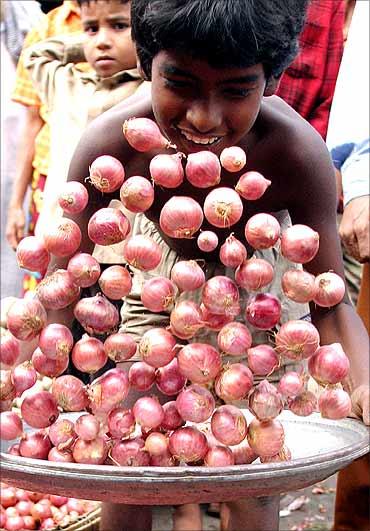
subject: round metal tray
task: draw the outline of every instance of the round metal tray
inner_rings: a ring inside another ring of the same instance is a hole
[[[299,417],[286,410],[278,417],[283,423],[286,435],[286,443],[292,453],[292,460],[288,462],[267,464],[253,463],[255,464],[213,468],[201,467],[134,467],[99,466],[51,462],[24,458],[1,453],[1,476],[3,481],[21,488],[42,492],[52,493],[80,498],[140,505],[167,505],[199,502],[228,501],[247,497],[272,496],[286,491],[300,489],[325,479],[369,451],[369,430],[361,422],[350,419],[335,421],[324,419],[317,413],[307,417]],[[246,418],[250,415],[245,411]]]

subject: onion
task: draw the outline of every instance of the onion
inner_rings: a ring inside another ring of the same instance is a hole
[[[42,431],[38,431],[36,432],[27,433],[21,438],[19,445],[19,451],[21,456],[36,459],[47,459],[49,452],[51,448],[51,443],[49,437]]]
[[[302,264],[311,261],[317,253],[319,248],[319,234],[306,225],[297,224],[290,227],[283,232],[281,238],[281,253],[284,257],[293,262]]]
[[[60,310],[65,308],[77,300],[80,294],[80,289],[74,282],[73,278],[67,270],[60,269],[45,277],[37,287],[37,297],[46,309]]]
[[[24,530],[24,521],[23,517],[15,515],[16,516],[11,516],[7,517],[5,526],[7,531],[13,531]]]
[[[120,161],[112,156],[104,155],[94,160],[89,169],[90,171],[90,175],[88,179],[98,190],[104,193],[112,193],[120,188],[125,178],[125,171]]]
[[[37,373],[30,361],[27,361],[13,368],[11,375],[11,378],[15,388],[17,396],[21,396],[24,391],[32,387],[36,383],[37,379]]]
[[[348,393],[342,389],[338,388],[329,388],[324,390],[321,394],[319,398],[318,407],[322,417],[331,419],[336,420],[346,418],[350,414],[352,407],[351,399]]]
[[[47,316],[44,306],[36,299],[19,299],[13,304],[9,310],[7,320],[7,327],[14,337],[22,341],[29,341],[37,337],[46,324]]]
[[[235,461],[233,453],[229,448],[222,446],[217,446],[210,448],[205,457],[204,462],[205,466],[212,467],[221,467],[234,465]]]
[[[278,385],[278,391],[285,397],[293,397],[298,395],[302,393],[304,386],[304,381],[305,383],[304,377],[300,374],[294,371],[289,371],[282,376]]]
[[[197,239],[197,244],[200,250],[204,252],[210,252],[214,251],[217,247],[219,242],[218,237],[213,231],[201,231]]]
[[[114,330],[119,325],[119,314],[117,308],[104,297],[100,293],[95,296],[82,299],[74,306],[74,315],[75,317],[86,331],[91,334],[104,334]]]
[[[277,454],[282,448],[284,444],[284,430],[282,424],[276,419],[268,421],[260,421],[257,419],[253,419],[248,428],[247,436],[250,447],[260,456],[272,456]]]
[[[243,211],[243,205],[239,195],[233,189],[225,187],[220,187],[211,191],[207,196],[204,203],[204,213],[207,220],[211,225],[221,228],[229,227],[237,223],[241,218]]]
[[[277,454],[273,456],[261,456],[260,460],[263,464],[264,463],[285,462],[291,460],[292,456],[290,450],[284,445],[278,454]]]
[[[173,305],[177,290],[175,284],[170,280],[164,277],[159,276],[159,277],[148,279],[143,285],[141,293],[141,300],[144,306],[149,310],[156,313],[163,312],[167,310]]]
[[[106,363],[108,358],[104,350],[103,343],[96,338],[90,337],[85,333],[82,338],[76,342],[72,352],[71,358],[74,365],[78,370],[92,374],[102,368]]]
[[[282,277],[281,283],[284,294],[290,299],[299,303],[307,303],[313,300],[316,291],[315,282],[315,277],[309,273],[305,271],[297,269],[290,269],[285,272]]]
[[[32,355],[32,359],[31,359],[33,366],[36,371],[44,376],[52,378],[60,375],[67,369],[69,362],[69,358],[68,354],[61,356],[54,360],[49,358],[42,352],[40,348],[36,348],[36,349]]]
[[[16,257],[19,267],[31,271],[43,273],[45,272],[50,261],[50,254],[45,245],[42,239],[38,238],[35,236],[29,236],[22,239],[19,243],[16,250]]]
[[[162,252],[161,248],[152,238],[142,235],[137,235],[130,238],[125,244],[123,253],[125,261],[132,266],[143,271],[149,271],[155,269],[160,264],[162,257]]]
[[[13,336],[11,332],[5,329],[1,328],[0,351],[0,360],[2,368],[9,368],[13,367],[16,363],[20,355],[20,344],[18,340]]]
[[[170,435],[169,442],[169,449],[172,455],[177,459],[185,462],[186,463],[195,463],[203,459],[208,451],[208,446],[206,436],[194,427],[182,427],[177,429]]]
[[[12,381],[11,374],[11,370],[6,370],[0,369],[0,401],[6,402],[15,398],[16,394],[16,390]]]
[[[279,354],[289,359],[299,361],[308,358],[314,354],[319,347],[320,337],[318,331],[314,325],[307,321],[299,320],[293,320],[287,322],[282,325],[275,337],[276,349]]]
[[[100,266],[98,262],[94,257],[87,253],[77,253],[70,259],[68,263],[67,270],[71,277],[72,277],[73,283],[80,287],[84,288],[89,287],[95,284],[99,277],[101,272]]]
[[[178,394],[183,388],[186,382],[186,378],[179,372],[178,361],[175,357],[170,363],[158,369],[155,374],[155,381],[158,389],[164,394],[168,396],[173,396]]]
[[[18,415],[14,412],[10,411],[0,412],[0,438],[3,440],[11,440],[20,437],[23,431],[23,426],[22,421]]]
[[[117,367],[106,372],[90,384],[88,388],[88,393],[91,407],[95,410],[107,413],[113,408],[117,407],[120,403],[126,399],[129,391],[129,381],[127,371]]]
[[[82,237],[81,231],[78,225],[73,220],[65,218],[61,218],[56,224],[46,231],[44,238],[44,243],[47,250],[54,255],[58,257],[65,257],[73,255],[78,249],[81,243]]]
[[[125,438],[130,436],[135,429],[135,419],[131,410],[129,409],[125,409],[121,407],[118,407],[111,410],[108,415],[107,419],[109,432],[112,437],[120,439]]]
[[[216,409],[212,416],[211,423],[211,429],[212,433],[217,440],[223,444],[230,446],[239,444],[245,439],[247,432],[247,422],[241,410],[235,406],[229,405],[224,405]]]
[[[122,362],[128,360],[134,356],[137,349],[137,345],[134,337],[128,334],[118,332],[107,337],[104,343],[104,350],[108,357],[109,358],[117,363]]]
[[[248,349],[247,356],[248,365],[250,369],[255,375],[262,376],[268,376],[276,369],[280,366],[279,358],[277,354],[273,348],[270,345],[262,344]]]
[[[239,180],[235,188],[235,189],[244,199],[249,200],[257,200],[263,196],[267,188],[271,185],[271,181],[265,178],[259,173],[255,171],[249,171],[242,175]]]
[[[122,242],[128,235],[131,229],[129,220],[126,217],[118,208],[102,208],[93,214],[88,223],[88,236],[92,242],[103,246],[107,246]]]
[[[21,500],[16,504],[16,508],[17,510],[19,515],[22,516],[29,515],[33,506],[33,502],[32,502],[29,500]]]
[[[59,450],[58,448],[54,447],[52,447],[47,457],[48,461],[66,463],[71,462],[69,463],[74,462],[73,456],[70,450]]]
[[[219,331],[229,322],[233,321],[233,315],[228,315],[216,314],[211,312],[205,307],[203,303],[200,306],[203,324],[208,328],[214,331]]]
[[[200,206],[195,200],[190,197],[184,196],[174,196],[166,202],[162,208],[159,221],[161,230],[168,236],[175,238],[186,238],[190,239],[200,228],[204,220],[203,212]]]
[[[131,439],[124,441],[119,441],[115,442],[112,448],[111,453],[111,457],[116,464],[120,466],[148,466],[150,461],[149,453],[145,449],[145,444],[142,438],[136,437],[138,438]]]
[[[127,210],[134,213],[144,212],[150,208],[154,201],[154,190],[152,185],[146,178],[139,176],[132,176],[122,186],[120,190],[120,200]]]
[[[26,396],[23,400],[21,406],[21,414],[24,421],[31,426],[37,428],[46,428],[55,422],[59,415],[58,406],[54,397],[49,391],[35,391]]]
[[[169,332],[162,328],[152,328],[145,333],[139,343],[139,352],[142,357],[143,361],[156,368],[165,366],[176,356],[176,338]]]
[[[273,247],[279,238],[280,234],[280,225],[276,218],[269,214],[261,213],[253,216],[249,219],[245,227],[245,236],[247,241],[253,248],[262,250]]]
[[[10,296],[1,299],[1,315],[0,324],[2,328],[6,328],[7,326],[7,316],[11,306],[19,299],[15,297]]]
[[[221,356],[215,348],[210,345],[203,343],[192,343],[182,348],[178,354],[178,361],[180,373],[185,377],[189,379],[192,383],[205,384],[212,381],[217,376],[221,370],[222,364]]]
[[[53,495],[49,495],[49,498],[52,504],[56,507],[60,507],[68,502],[68,498],[65,496]]]
[[[247,327],[241,323],[237,322],[232,322],[225,325],[218,334],[217,339],[218,347],[222,353],[233,356],[242,356],[246,355],[247,351],[251,346],[252,342],[252,337]]]
[[[18,443],[10,446],[7,452],[8,454],[13,455],[20,456],[19,449],[19,443]]]
[[[100,430],[100,423],[98,419],[94,415],[90,414],[84,414],[77,419],[75,423],[75,432],[79,438],[85,441],[91,441],[97,438],[99,434]]]
[[[64,356],[72,351],[73,343],[73,336],[70,330],[64,325],[55,323],[47,325],[42,331],[39,338],[39,347],[46,356],[51,359],[55,359],[60,356]]]
[[[253,375],[249,368],[241,363],[235,363],[230,365],[229,365],[220,373],[215,382],[215,391],[217,395],[225,401],[241,400],[247,396],[253,385]]]
[[[223,150],[220,156],[221,166],[229,172],[237,172],[243,169],[246,164],[246,155],[245,151],[241,148],[237,146],[232,146]]]
[[[284,405],[282,397],[276,388],[266,380],[263,380],[251,393],[249,396],[248,401],[250,411],[261,421],[267,421],[276,418],[281,412]]]
[[[162,135],[159,128],[155,122],[147,118],[132,118],[125,121],[123,125],[123,133],[128,143],[136,150],[142,152],[146,152],[157,149],[168,148],[177,148],[173,145]]]
[[[157,456],[151,456],[150,459],[150,466],[154,466],[167,467],[177,466],[178,462],[177,461],[171,454],[169,451],[166,452]]]
[[[86,187],[81,183],[77,181],[70,181],[62,184],[62,189],[58,197],[58,201],[59,205],[66,213],[71,214],[76,214],[82,212],[86,208],[89,198],[89,196]]]
[[[219,275],[208,280],[203,287],[202,297],[202,301],[205,307],[213,313],[217,314],[230,315],[236,316],[240,311],[239,302],[239,292],[235,283],[229,278],[225,276]]]
[[[135,389],[141,391],[146,391],[150,389],[153,385],[155,381],[156,377],[156,373],[154,367],[144,362],[136,362],[130,367],[128,375],[130,386]]]
[[[188,260],[186,261],[180,261],[175,264],[172,268],[171,273],[171,279],[176,285],[181,292],[186,292],[193,291],[202,287],[205,282],[205,275],[202,269],[195,260]]]
[[[160,426],[161,429],[169,431],[172,431],[182,426],[185,422],[180,415],[177,409],[175,401],[169,401],[163,405],[164,417]]]
[[[344,297],[345,291],[345,284],[342,278],[334,272],[328,272],[318,275],[315,279],[315,286],[316,290],[313,299],[316,304],[323,307],[331,307],[340,303]]]
[[[157,155],[151,160],[149,168],[152,179],[155,184],[168,188],[175,188],[181,185],[184,179],[184,172],[182,164],[183,153],[177,153],[173,155],[162,154]]]
[[[272,281],[274,277],[274,270],[270,263],[263,259],[253,258],[243,262],[236,270],[235,275],[235,280],[238,285],[248,291],[257,291],[269,285]]]
[[[158,400],[157,397],[140,397],[135,403],[132,410],[136,421],[139,425],[146,429],[151,429],[158,428],[161,424],[164,418],[164,413],[163,409]]]
[[[188,157],[185,171],[187,179],[193,186],[200,188],[206,188],[218,185],[221,179],[221,166],[218,157],[213,153],[209,151],[202,151],[189,154]]]
[[[118,265],[113,265],[104,270],[101,275],[99,279],[99,285],[105,296],[113,300],[119,300],[123,298],[130,293],[132,286],[132,282],[131,275],[125,267]]]
[[[1,492],[1,508],[4,509],[9,507],[13,507],[16,503],[17,501],[16,492],[14,488],[12,487],[4,487],[2,483]],[[3,513],[3,511],[0,512]],[[4,512],[6,515],[5,511]]]
[[[244,245],[232,234],[226,239],[224,244],[220,247],[220,261],[227,267],[235,268],[239,266],[246,260],[247,256],[247,251]]]
[[[308,367],[309,372],[316,381],[322,385],[339,383],[345,379],[349,372],[350,365],[349,360],[339,343],[335,343],[319,347],[314,355],[309,358]]]
[[[234,457],[235,463],[236,465],[245,464],[249,464],[256,460],[258,456],[251,448],[249,445],[247,438],[245,438],[242,442],[237,445],[232,446],[231,450],[232,450]]]
[[[317,401],[316,397],[312,392],[308,391],[303,391],[302,393],[292,398],[288,398],[288,407],[290,411],[299,416],[310,416],[313,412],[317,410]]]
[[[209,390],[197,384],[193,384],[180,392],[176,400],[176,406],[180,415],[185,421],[189,421],[197,423],[206,421],[212,414],[215,408],[215,401]]]
[[[107,457],[108,453],[108,447],[106,442],[103,437],[98,437],[91,441],[85,441],[82,439],[78,438],[75,442],[72,453],[75,462],[85,464],[89,464],[100,465],[104,463]]]
[[[194,337],[201,328],[203,328],[202,314],[199,306],[195,302],[184,300],[177,303],[170,315],[170,329],[173,334],[181,339],[189,339]]]
[[[260,293],[250,298],[247,305],[245,315],[248,322],[256,328],[263,330],[268,330],[278,324],[281,316],[281,305],[279,299],[272,294],[264,293]]]
[[[74,427],[74,423],[67,419],[57,419],[49,428],[49,438],[52,444],[60,450],[65,450],[71,447],[74,441],[77,436]]]
[[[160,432],[151,432],[148,436],[145,441],[145,450],[149,453],[151,457],[153,456],[157,456],[165,454],[168,452],[168,437]]]

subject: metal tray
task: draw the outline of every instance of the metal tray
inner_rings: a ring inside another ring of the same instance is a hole
[[[286,435],[286,442],[292,453],[292,461],[282,463],[241,465],[236,466],[211,468],[203,467],[129,467],[99,466],[52,462],[23,458],[1,453],[1,480],[21,488],[42,492],[52,493],[80,498],[140,505],[167,505],[199,502],[228,501],[246,497],[273,496],[286,491],[300,489],[325,479],[369,451],[369,430],[361,422],[351,419],[336,421],[324,419],[317,413],[307,417],[299,417],[285,410],[279,418],[283,423]],[[245,412],[247,419],[250,413]]]

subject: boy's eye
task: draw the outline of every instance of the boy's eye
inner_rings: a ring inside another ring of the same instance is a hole
[[[128,28],[129,28],[129,24],[128,24],[124,22],[115,22],[113,25],[113,29],[118,30],[124,30]]]
[[[174,79],[165,78],[165,85],[171,88],[181,88],[190,87],[191,85],[192,84],[188,81],[186,81]]]
[[[88,34],[93,34],[97,32],[99,28],[97,27],[99,26],[86,26],[88,27],[84,27],[84,32]]]
[[[251,89],[245,89],[229,88],[224,90],[225,94],[235,98],[245,98],[251,93]]]

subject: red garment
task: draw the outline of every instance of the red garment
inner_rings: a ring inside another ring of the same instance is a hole
[[[312,0],[308,8],[306,22],[300,38],[300,52],[291,65],[287,68],[282,77],[276,94],[282,98],[313,126],[325,140],[327,131],[329,115],[337,77],[343,52],[343,36],[345,5],[343,0]]]

